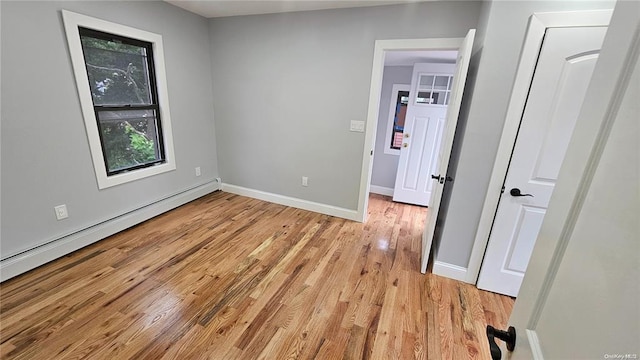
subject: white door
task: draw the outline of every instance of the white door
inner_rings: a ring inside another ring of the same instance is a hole
[[[517,295],[552,194],[595,64],[607,27],[576,27],[572,28],[551,28],[547,30],[526,105],[504,185],[504,191],[500,200],[477,284],[479,288],[512,296]]]
[[[422,246],[421,273],[426,273],[429,257],[435,229],[437,213],[439,209],[447,170],[457,123],[471,55],[475,34],[475,29],[470,29],[459,49],[451,90],[451,94],[448,106],[442,137],[439,148],[437,152],[436,167],[434,172],[428,175],[435,175],[440,178],[431,180],[433,185],[431,197],[428,204],[430,210],[427,212],[426,227],[423,233]]]
[[[452,74],[434,72],[433,68],[438,65],[416,63],[413,68],[412,80],[403,133],[403,142],[401,146],[393,197],[393,201],[401,202],[424,206],[428,205],[433,186],[429,176],[434,172],[437,163],[437,152],[439,148],[444,126],[448,103],[451,95],[452,81]]]
[[[503,350],[503,359],[637,359],[640,355],[640,305],[640,255],[640,121],[640,63],[639,59],[640,39],[640,2],[622,1],[616,4],[607,35],[572,138],[549,209],[538,238],[522,288],[509,321],[517,333],[515,351],[509,356]]]

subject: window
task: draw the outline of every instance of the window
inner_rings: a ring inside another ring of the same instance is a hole
[[[405,120],[409,98],[410,85],[400,84],[394,84],[392,90],[387,128],[387,132],[385,140],[384,152],[388,154],[399,155],[401,146],[403,141],[403,133]]]
[[[175,169],[163,57],[162,38],[158,35],[63,10],[63,16],[89,143],[99,188],[104,188],[135,180]]]
[[[95,115],[98,122],[99,133],[107,175],[111,175],[161,163],[165,160],[155,82],[152,47],[150,43],[83,28],[79,30]]]
[[[453,75],[420,74],[419,83],[418,94],[416,98],[416,104],[443,105],[448,105],[453,81]]]
[[[390,141],[390,147],[393,149],[399,150],[402,144],[403,138],[404,127],[408,103],[409,95],[409,91],[398,91],[395,101],[395,108],[393,120],[392,135]]]

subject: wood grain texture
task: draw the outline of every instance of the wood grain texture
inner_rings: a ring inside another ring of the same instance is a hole
[[[0,359],[490,359],[484,327],[488,323],[504,329],[514,301],[510,298],[478,290],[473,286],[433,275],[419,273],[421,235],[427,209],[393,202],[387,197],[372,194],[369,205],[369,221],[363,224],[221,192],[216,192],[1,284],[0,289]]]

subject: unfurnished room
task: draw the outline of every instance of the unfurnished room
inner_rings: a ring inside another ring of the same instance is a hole
[[[272,0],[0,1],[0,359],[636,359],[640,353],[640,1],[630,0],[469,0]]]

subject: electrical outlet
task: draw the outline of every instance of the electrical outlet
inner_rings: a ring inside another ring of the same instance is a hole
[[[304,187],[308,186],[308,177],[304,176],[302,178],[302,186],[306,186]]]
[[[61,220],[67,218],[68,218],[68,212],[65,204],[64,204],[54,207],[55,212],[57,220]]]
[[[197,176],[201,176],[201,169],[200,167],[196,167],[195,170],[195,175]]]

